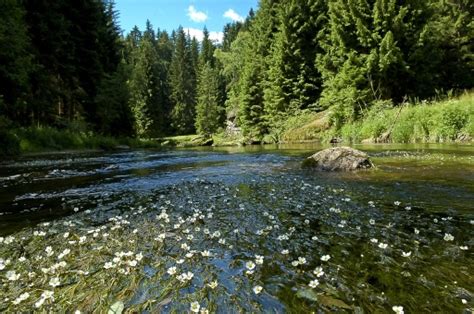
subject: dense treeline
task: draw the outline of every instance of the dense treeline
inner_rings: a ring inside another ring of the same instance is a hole
[[[245,137],[259,140],[268,133],[278,140],[285,121],[303,111],[319,112],[331,108],[331,124],[337,128],[362,118],[373,105],[395,106],[410,98],[426,99],[441,93],[471,89],[474,84],[474,3],[469,0],[261,0],[257,12],[251,10],[245,22],[225,25],[223,43],[212,42],[206,29],[201,43],[191,37],[180,27],[170,33],[154,28],[148,21],[143,32],[136,27],[124,36],[121,32],[112,0],[65,1],[2,0],[0,7],[0,124],[19,127],[40,126],[94,131],[102,134],[148,138],[177,134],[214,134],[224,128],[226,116],[235,117]]]

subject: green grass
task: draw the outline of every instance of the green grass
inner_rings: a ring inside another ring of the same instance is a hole
[[[66,129],[61,130],[51,127],[30,127],[28,128],[0,128],[0,157],[8,157],[26,153],[33,153],[54,151],[75,150],[112,150],[122,146],[127,146],[131,148],[152,148],[161,147],[160,142],[152,140],[145,140],[129,138],[119,138],[108,136],[99,135],[92,132],[80,131],[74,131]]]
[[[289,118],[284,123],[280,131],[279,142],[296,142],[320,140],[326,142],[334,138],[342,138],[345,143],[375,142],[408,143],[432,143],[462,141],[468,141],[474,139],[474,93],[470,92],[456,98],[430,102],[424,101],[405,104],[401,107],[392,105],[390,101],[383,101],[375,103],[359,120],[343,124],[339,129],[331,122],[331,110],[318,113],[303,111],[297,115]]]
[[[366,141],[375,142],[380,141],[383,134],[390,134],[386,141],[397,143],[451,142],[471,140],[474,136],[474,93],[470,93],[462,95],[458,98],[435,102],[426,102],[406,104],[402,107],[384,108],[380,106],[374,106],[361,120],[346,124],[339,130],[335,133],[340,136],[347,142],[357,142]]]

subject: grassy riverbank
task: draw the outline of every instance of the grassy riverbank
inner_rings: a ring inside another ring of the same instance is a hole
[[[119,138],[94,134],[96,133],[82,131],[62,130],[50,127],[31,127],[27,128],[0,129],[0,157],[6,157],[29,153],[75,150],[112,150],[122,148],[147,148],[160,147],[160,143],[152,140],[143,140],[128,138]]]
[[[327,142],[333,139],[347,143],[374,142],[399,143],[427,143],[465,141],[471,141],[474,137],[474,93],[468,93],[459,97],[446,100],[427,102],[414,102],[394,107],[388,102],[380,102],[369,110],[365,111],[364,115],[358,120],[341,124],[336,121],[334,112],[328,111],[320,113],[302,112],[299,116],[289,119],[285,125],[281,134],[281,141],[292,142],[312,140],[319,140]]]

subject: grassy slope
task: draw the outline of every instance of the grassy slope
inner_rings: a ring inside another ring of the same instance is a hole
[[[380,106],[374,107],[360,120],[345,124],[341,129],[337,130],[330,126],[330,112],[328,111],[317,114],[307,112],[306,116],[310,121],[300,118],[303,123],[296,123],[299,121],[288,121],[286,130],[281,137],[283,141],[292,142],[307,140],[318,140],[327,141],[332,138],[337,137],[342,138],[344,142],[374,142],[381,141],[397,143],[465,141],[474,139],[474,93],[467,93],[458,98],[434,102],[425,102],[413,104],[405,104],[402,108],[398,107],[390,108]]]

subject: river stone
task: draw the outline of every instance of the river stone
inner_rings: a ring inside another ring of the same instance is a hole
[[[349,171],[372,168],[374,166],[366,153],[349,147],[335,147],[333,148],[325,149],[307,158],[303,163],[303,167],[309,167],[327,171]]]

